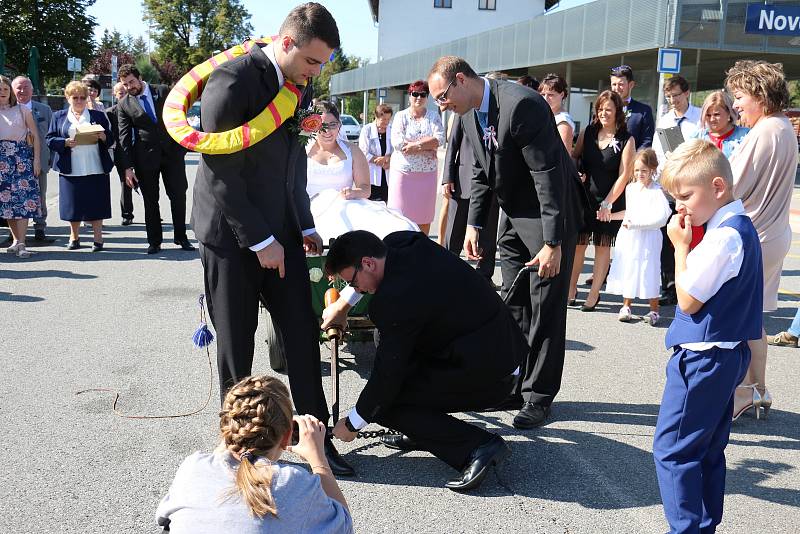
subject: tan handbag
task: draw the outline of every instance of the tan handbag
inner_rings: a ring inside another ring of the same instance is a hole
[[[26,127],[26,130],[25,141],[29,146],[33,147],[35,139],[30,129]],[[23,121],[23,124],[25,124],[24,116],[21,110],[21,106],[19,106],[19,111]]]

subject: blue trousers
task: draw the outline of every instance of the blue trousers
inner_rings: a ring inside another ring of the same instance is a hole
[[[790,327],[789,326],[788,332],[792,335],[796,337],[800,337],[800,307],[798,309]]]
[[[714,348],[698,352],[678,348],[668,362],[666,373],[666,383],[655,431],[653,450],[657,476],[665,514],[671,532],[676,534],[713,533],[722,519],[726,469],[724,451],[729,439],[735,388],[742,380],[750,362],[750,349],[745,341],[731,349]]]

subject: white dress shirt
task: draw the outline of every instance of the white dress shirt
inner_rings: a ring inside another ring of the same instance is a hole
[[[77,145],[71,149],[71,171],[69,174],[61,173],[65,176],[87,176],[100,174],[104,174],[97,144],[86,145]],[[77,119],[70,109],[67,112],[67,119],[70,123],[69,130],[69,134],[70,138],[74,138],[76,134],[78,126],[87,125],[91,124],[90,112],[86,107],[80,117]]]
[[[284,86],[285,78],[276,60],[276,59],[273,47],[275,43],[274,42],[266,45],[263,49],[263,51],[275,68],[278,81],[278,86],[279,90]],[[270,235],[268,238],[261,242],[251,246],[249,248],[252,252],[257,252],[267,247],[275,241],[274,235]],[[308,236],[316,233],[316,229],[313,227],[311,228],[302,230],[302,236]]]

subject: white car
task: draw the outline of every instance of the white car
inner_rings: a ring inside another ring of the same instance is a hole
[[[345,114],[340,115],[341,129],[342,134],[350,141],[357,141],[359,138],[361,126],[354,116]]]

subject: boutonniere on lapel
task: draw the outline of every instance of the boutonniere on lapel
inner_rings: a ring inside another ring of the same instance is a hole
[[[498,143],[497,138],[496,131],[494,126],[491,125],[483,129],[483,139],[486,149],[491,149],[492,145],[496,150],[498,147]]]
[[[619,153],[621,150],[619,140],[615,137],[610,141],[609,146],[613,148],[614,153]]]
[[[624,110],[624,114],[626,121],[629,119],[632,113],[629,107],[625,107]]]
[[[295,137],[300,145],[305,146],[310,140],[314,139],[319,132],[326,130],[323,125],[322,116],[318,113],[311,109],[298,109],[294,116],[287,122],[289,130]]]

